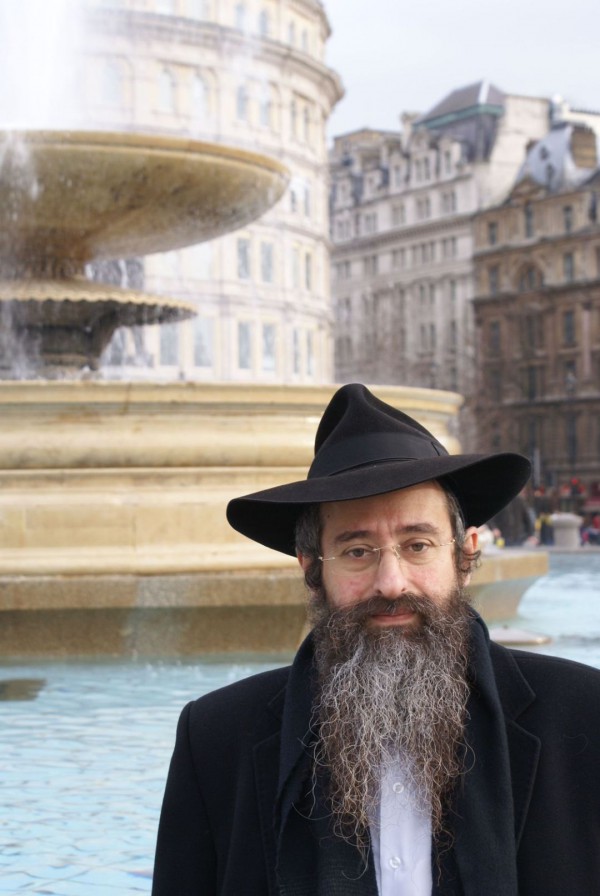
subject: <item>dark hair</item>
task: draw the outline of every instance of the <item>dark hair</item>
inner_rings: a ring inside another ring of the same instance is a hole
[[[305,584],[310,591],[314,591],[322,587],[322,564],[319,558],[321,550],[322,522],[320,504],[307,504],[297,520],[295,536],[296,551],[310,560],[304,574]],[[455,546],[455,563],[457,571],[463,579],[480,564],[481,551],[467,552],[464,547],[465,535],[465,524],[460,506],[454,494],[444,483],[439,482],[445,493]]]

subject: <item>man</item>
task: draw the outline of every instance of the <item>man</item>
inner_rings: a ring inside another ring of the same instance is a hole
[[[484,623],[469,607],[464,591],[477,558],[477,529],[520,491],[529,476],[529,463],[517,454],[449,456],[441,444],[416,421],[378,400],[362,385],[348,385],[334,394],[317,431],[314,460],[307,479],[232,500],[227,515],[234,528],[263,544],[298,557],[308,588],[313,630],[290,667],[254,676],[190,703],[182,712],[161,815],[154,878],[153,896],[476,896],[586,896],[600,892],[600,671],[563,660],[508,650],[490,642]]]

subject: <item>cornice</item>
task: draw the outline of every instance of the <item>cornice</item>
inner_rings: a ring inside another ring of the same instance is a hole
[[[272,38],[244,34],[240,30],[207,21],[200,21],[177,16],[168,16],[141,11],[99,9],[88,14],[94,32],[112,35],[124,35],[136,43],[145,39],[155,39],[167,44],[172,43],[180,46],[184,43],[211,48],[227,58],[232,54],[270,62],[277,67],[292,69],[310,81],[317,83],[321,91],[325,92],[332,106],[343,97],[344,91],[338,74],[315,58],[299,49]]]
[[[355,251],[359,252],[367,248],[374,249],[396,243],[400,249],[407,239],[413,241],[417,239],[421,240],[433,235],[437,236],[446,234],[453,236],[452,230],[459,225],[470,225],[471,215],[465,214],[430,220],[425,222],[400,228],[386,230],[342,242],[333,242],[333,248],[334,252],[338,250]]]

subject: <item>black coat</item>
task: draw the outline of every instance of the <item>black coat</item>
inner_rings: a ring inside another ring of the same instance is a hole
[[[320,822],[308,822],[302,804],[307,758],[303,745],[310,716],[311,639],[302,646],[293,666],[257,675],[212,693],[186,706],[181,716],[161,814],[152,896],[328,896],[377,893],[372,867],[360,876],[354,849],[330,837]],[[458,796],[452,866],[460,878],[439,891],[467,896],[593,896],[600,893],[600,671],[562,659],[503,648],[489,641],[482,622],[476,619],[478,649],[489,672],[474,683],[467,738],[476,757],[464,776],[464,794]]]

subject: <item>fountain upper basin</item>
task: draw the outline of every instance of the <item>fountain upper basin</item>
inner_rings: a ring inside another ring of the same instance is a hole
[[[7,131],[0,159],[0,260],[10,263],[16,258],[50,259],[52,268],[63,261],[86,262],[92,259],[121,258],[173,250],[209,239],[240,227],[260,216],[282,195],[288,180],[286,169],[276,160],[228,146],[154,135],[101,132]]]

